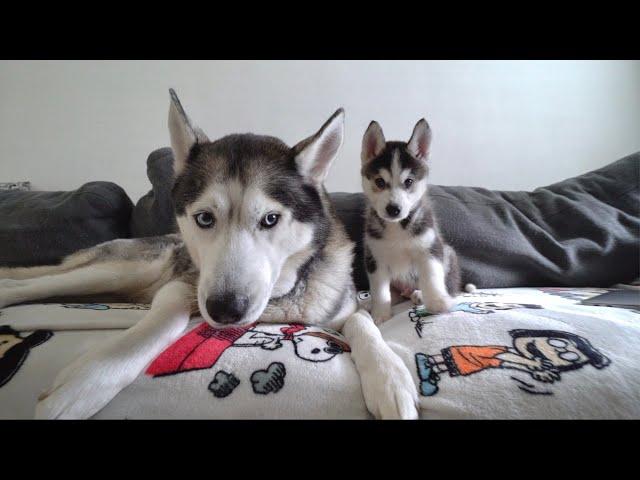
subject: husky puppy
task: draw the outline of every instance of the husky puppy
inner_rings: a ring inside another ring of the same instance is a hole
[[[43,299],[89,296],[97,301],[113,300],[152,304],[150,311],[137,325],[78,358],[58,374],[51,388],[38,399],[36,418],[89,418],[136,378],[146,365],[183,332],[192,314],[199,313],[210,325],[220,328],[258,321],[276,323],[292,322],[317,324],[342,331],[350,343],[352,357],[360,374],[364,397],[370,411],[378,418],[417,418],[417,389],[403,361],[386,345],[366,311],[358,311],[351,271],[354,246],[333,211],[323,183],[343,140],[344,111],[340,108],[315,134],[290,148],[277,138],[250,134],[231,135],[212,141],[188,119],[174,91],[170,91],[169,129],[175,165],[173,203],[180,234],[148,238],[116,240],[76,252],[55,265],[0,270],[0,306]]]
[[[460,275],[455,251],[443,241],[439,233],[427,191],[428,161],[431,139],[431,130],[425,119],[421,119],[415,126],[409,142],[386,141],[380,125],[376,121],[371,122],[363,137],[361,159],[361,171],[363,190],[367,200],[364,237],[365,265],[370,283],[372,315],[376,323],[384,322],[391,317],[392,288],[417,304],[425,303],[425,308],[433,314],[449,311],[460,288]]]

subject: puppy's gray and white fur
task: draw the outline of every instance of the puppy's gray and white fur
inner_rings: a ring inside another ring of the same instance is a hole
[[[343,331],[349,341],[368,409],[378,418],[417,418],[417,392],[412,377],[400,358],[385,344],[367,312],[357,309],[351,271],[354,245],[335,216],[323,183],[343,140],[344,112],[340,108],[315,134],[291,148],[275,137],[248,134],[230,135],[212,142],[187,117],[174,91],[170,91],[169,128],[175,164],[173,202],[180,233],[158,237],[114,240],[70,255],[57,265],[0,270],[0,306],[44,299],[90,297],[97,301],[151,302],[151,310],[137,325],[93,350],[86,352],[59,373],[50,389],[40,396],[35,418],[88,418],[97,412],[139,375],[146,365],[183,332],[191,315],[199,312],[211,326],[244,325],[255,321],[312,323]]]
[[[372,300],[371,313],[376,323],[384,322],[391,317],[392,288],[417,304],[424,303],[427,310],[433,313],[449,311],[460,288],[460,275],[456,253],[441,237],[429,199],[427,180],[429,171],[428,160],[432,135],[427,120],[421,119],[415,126],[409,142],[386,141],[380,125],[373,120],[363,136],[361,159],[362,184],[366,199],[364,243],[365,249],[365,267],[368,275]]]

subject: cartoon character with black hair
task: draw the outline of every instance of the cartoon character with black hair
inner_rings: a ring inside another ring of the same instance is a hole
[[[533,330],[517,329],[509,332],[513,340],[512,346],[492,345],[458,345],[445,348],[437,355],[426,355],[418,352],[415,357],[419,377],[421,381],[420,390],[422,395],[429,396],[437,394],[440,374],[447,372],[450,377],[472,375],[491,368],[512,369],[527,373],[536,381],[544,383],[552,383],[561,379],[561,373],[582,368],[588,364],[600,370],[610,364],[610,360],[598,350],[585,338],[572,333],[552,330]]]
[[[30,334],[24,337],[7,325],[2,325],[0,328],[0,387],[4,386],[18,371],[26,359],[31,349],[43,343],[53,336],[53,332],[48,330],[37,330]]]

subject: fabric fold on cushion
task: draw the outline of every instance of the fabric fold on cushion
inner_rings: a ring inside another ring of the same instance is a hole
[[[616,283],[630,281],[638,277],[640,266],[640,186],[640,153],[636,153],[597,170],[528,192],[493,192],[482,188],[432,186],[430,192],[443,234],[460,254],[464,280],[485,288],[534,285],[541,286],[609,286]]]

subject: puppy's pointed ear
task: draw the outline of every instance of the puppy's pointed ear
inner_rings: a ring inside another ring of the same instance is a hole
[[[341,108],[335,112],[316,134],[298,143],[293,149],[298,170],[302,175],[313,183],[320,184],[325,180],[331,165],[336,156],[339,149],[343,142],[344,134],[344,110]]]
[[[432,136],[430,126],[424,118],[419,120],[415,126],[407,147],[412,156],[420,160],[426,161],[429,155]]]
[[[192,124],[185,112],[174,90],[170,88],[169,92],[171,98],[168,117],[168,123],[171,145],[174,156],[174,172],[177,176],[185,167],[189,153],[193,145],[210,141],[202,130]]]
[[[372,121],[369,125],[363,137],[361,155],[362,164],[367,163],[374,158],[380,155],[385,148],[386,142],[383,132],[380,126],[376,121]]]

